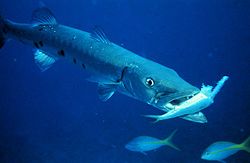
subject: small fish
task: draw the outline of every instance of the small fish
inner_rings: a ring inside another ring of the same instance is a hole
[[[222,159],[224,159],[236,153],[241,150],[244,150],[250,153],[250,135],[244,142],[240,144],[236,144],[231,142],[222,141],[216,142],[210,145],[203,153],[201,157],[201,159],[208,160],[218,161],[224,163],[226,162]]]
[[[146,153],[144,152],[154,150],[160,148],[162,146],[166,145],[171,147],[175,149],[180,151],[180,149],[176,146],[173,144],[172,139],[175,134],[177,130],[175,130],[165,139],[161,140],[153,137],[147,136],[140,136],[133,139],[127,144],[126,143],[125,148],[131,151],[138,152],[140,152],[146,155]]]

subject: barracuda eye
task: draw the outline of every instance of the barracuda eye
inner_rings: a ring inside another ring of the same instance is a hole
[[[147,80],[145,82],[146,86],[151,87],[153,87],[155,83],[153,79],[149,77],[145,79]]]

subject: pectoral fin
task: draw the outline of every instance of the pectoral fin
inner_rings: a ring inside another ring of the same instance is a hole
[[[85,80],[89,81],[87,82],[98,83],[102,83],[104,85],[109,85],[116,84],[116,82],[105,77],[101,76],[91,76]]]
[[[106,78],[108,77],[101,76],[103,77],[92,76],[86,80],[89,80],[87,81],[98,83],[98,92],[99,98],[103,101],[107,101],[115,92],[119,86],[123,83],[123,79],[124,75],[128,68],[129,67],[124,67],[122,70],[120,78],[116,79],[117,80]]]
[[[120,83],[121,82],[116,82],[111,80],[104,77],[102,77],[92,76],[88,78],[87,81],[91,82],[98,83],[98,89],[97,89],[99,97],[102,101],[106,101],[114,94],[117,89],[117,88]]]
[[[99,82],[98,87],[98,92],[99,98],[103,101],[107,101],[115,92],[117,90],[118,84],[100,84]]]

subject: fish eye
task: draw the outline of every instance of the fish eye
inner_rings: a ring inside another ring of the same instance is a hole
[[[147,77],[149,78],[146,78],[145,84],[147,85],[145,86],[152,87],[153,87],[155,83],[154,81],[151,77]]]

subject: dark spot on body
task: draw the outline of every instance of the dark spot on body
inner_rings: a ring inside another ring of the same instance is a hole
[[[35,47],[38,48],[39,48],[39,46],[37,42],[33,42]]]
[[[59,50],[57,53],[61,56],[65,56],[65,54],[64,50]]]
[[[85,70],[86,68],[86,67],[83,63],[82,66]]]
[[[77,59],[73,58],[73,63],[76,64],[76,60]]]
[[[39,44],[42,48],[43,46],[44,45],[42,41],[39,41]]]

